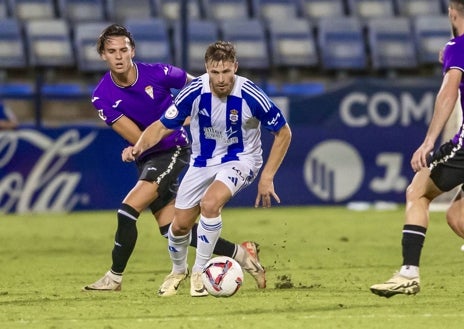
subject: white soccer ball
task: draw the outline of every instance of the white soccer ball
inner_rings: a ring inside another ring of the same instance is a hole
[[[223,256],[219,256],[211,259],[206,264],[202,273],[202,280],[205,287],[209,294],[215,297],[229,297],[235,294],[239,289],[243,283],[244,277],[242,269],[238,262],[229,257]]]

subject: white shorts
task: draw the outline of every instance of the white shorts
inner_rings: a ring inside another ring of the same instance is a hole
[[[237,192],[251,184],[254,180],[259,172],[260,166],[251,166],[244,162],[233,161],[209,167],[196,167],[190,166],[182,180],[177,195],[175,205],[177,209],[189,209],[198,205],[208,187],[216,180],[223,182],[228,187],[233,197]]]

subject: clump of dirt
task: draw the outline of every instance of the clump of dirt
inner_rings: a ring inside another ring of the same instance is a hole
[[[291,276],[289,275],[284,275],[286,274],[277,276],[277,281],[275,284],[275,288],[278,289],[289,289],[294,288],[294,285],[291,280]]]

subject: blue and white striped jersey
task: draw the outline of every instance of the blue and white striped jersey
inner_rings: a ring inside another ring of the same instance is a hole
[[[262,165],[262,155],[260,125],[271,132],[275,132],[285,125],[286,121],[281,111],[261,89],[249,80],[241,76],[236,75],[233,89],[230,95],[225,99],[220,99],[212,95],[209,84],[209,77],[207,73],[195,79],[179,93],[175,100],[175,104],[177,108],[171,107],[160,119],[165,126],[171,129],[181,126],[187,117],[191,116],[190,130],[192,137],[192,148],[191,165],[198,167],[205,167],[236,160],[258,162]]]

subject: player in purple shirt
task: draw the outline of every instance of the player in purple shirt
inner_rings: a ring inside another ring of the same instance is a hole
[[[406,192],[406,202],[405,223],[402,233],[402,248],[403,262],[399,271],[385,283],[377,284],[370,287],[373,293],[387,298],[397,294],[417,294],[420,290],[419,263],[429,221],[429,206],[432,200],[443,193],[451,190],[464,183],[464,155],[463,144],[464,140],[463,121],[458,132],[452,140],[445,143],[432,153],[437,139],[443,130],[453,111],[460,93],[464,93],[464,82],[463,78],[464,66],[464,0],[449,0],[449,17],[453,37],[445,46],[442,57],[443,67],[443,78],[441,87],[436,97],[434,113],[427,132],[423,142],[412,156],[411,165],[416,174]],[[464,239],[464,219],[463,215],[464,203],[462,186],[453,200],[446,214],[448,224],[457,235]],[[464,98],[461,97],[461,112],[464,107]]]
[[[161,63],[149,64],[132,61],[135,54],[135,43],[129,31],[123,26],[113,24],[106,28],[99,37],[97,43],[97,50],[102,59],[107,62],[109,69],[95,89],[92,96],[92,102],[100,117],[131,145],[135,144],[146,127],[158,120],[167,108],[174,103],[171,89],[181,89],[194,78],[178,67]],[[139,178],[136,184],[124,199],[117,213],[118,223],[112,255],[112,265],[109,271],[99,280],[84,287],[83,290],[113,291],[121,289],[122,275],[136,243],[137,235],[136,221],[143,210],[149,207],[157,222],[161,233],[165,238],[174,215],[174,202],[178,185],[178,176],[189,163],[191,148],[185,128],[179,127],[155,146],[145,151],[138,159],[136,163],[139,173]],[[254,272],[259,263],[257,245],[249,240],[241,244],[235,244],[221,238],[215,250],[215,254],[228,256],[237,260],[245,270]],[[190,244],[196,248],[196,233]],[[125,160],[124,150],[121,158]],[[197,231],[195,226],[192,231]]]

